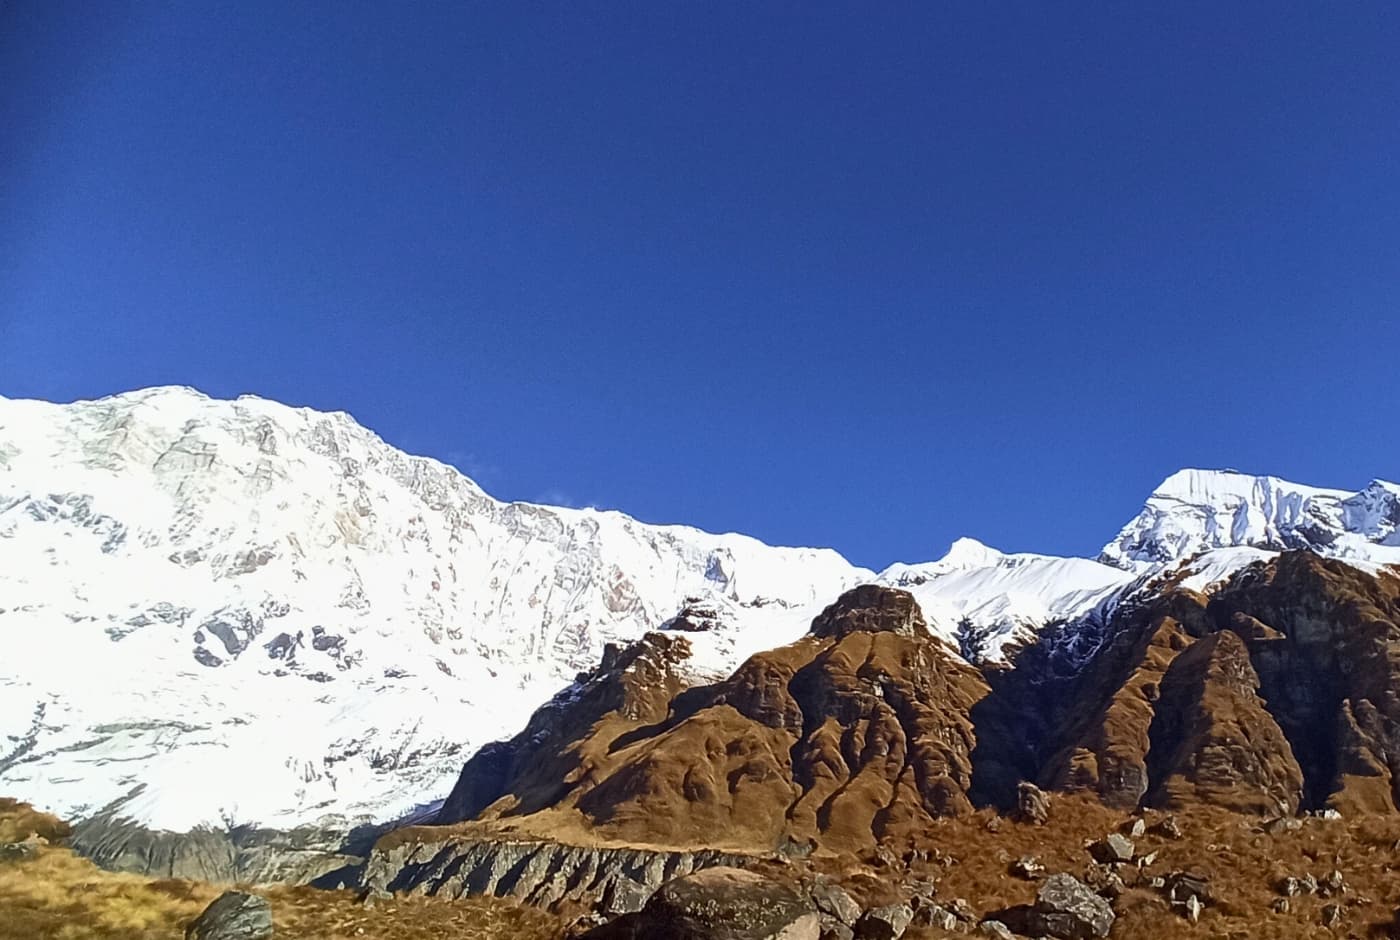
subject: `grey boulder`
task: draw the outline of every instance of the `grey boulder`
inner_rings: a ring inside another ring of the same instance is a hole
[[[266,899],[256,895],[229,890],[211,903],[187,928],[185,934],[186,940],[263,940],[273,935],[273,925],[270,906]]]
[[[820,926],[817,911],[792,889],[755,873],[729,867],[712,867],[667,882],[656,891],[633,921],[632,936],[638,940],[805,940],[819,940]]]
[[[1110,904],[1082,882],[1067,873],[1051,875],[1042,883],[1029,919],[1033,929],[1046,936],[1068,940],[1089,940],[1108,936],[1115,918]]]
[[[855,937],[861,940],[896,940],[904,934],[914,917],[914,911],[909,904],[889,904],[867,910],[854,926]]]

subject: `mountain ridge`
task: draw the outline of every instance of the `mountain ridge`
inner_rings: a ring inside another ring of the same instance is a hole
[[[487,742],[507,737],[575,675],[596,665],[609,643],[625,644],[660,626],[685,631],[693,647],[685,667],[693,681],[723,677],[751,654],[798,639],[829,599],[858,583],[883,582],[915,594],[937,639],[958,651],[972,628],[981,654],[993,662],[1051,622],[1073,621],[1118,598],[1147,572],[1188,562],[1186,555],[1151,564],[1121,551],[1126,568],[1091,559],[1004,553],[960,539],[940,561],[890,566],[879,574],[852,565],[835,550],[768,546],[745,535],[639,522],[621,512],[499,501],[449,464],[404,454],[342,412],[320,412],[246,395],[227,402],[184,387],[164,387],[66,405],[0,398],[0,623],[13,651],[0,675],[0,784],[69,817],[112,816],[163,830],[250,825],[284,828],[341,820],[389,820],[446,796],[464,760]],[[1361,563],[1390,557],[1392,483],[1327,502],[1317,520],[1332,527],[1316,545]],[[1158,512],[1132,538],[1170,556],[1176,545],[1160,526],[1180,517]],[[1214,578],[1249,560],[1222,547]]]

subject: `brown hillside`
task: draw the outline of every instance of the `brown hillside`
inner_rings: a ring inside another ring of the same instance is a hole
[[[1231,631],[1221,631],[1196,641],[1173,660],[1162,681],[1160,696],[1154,712],[1147,766],[1154,786],[1147,799],[1150,804],[1175,808],[1207,803],[1236,811],[1262,815],[1295,813],[1301,799],[1304,779],[1287,740],[1257,694],[1259,683],[1243,639]]]
[[[609,644],[597,669],[580,675],[574,686],[535,712],[524,730],[510,741],[487,745],[470,758],[438,816],[438,823],[450,823],[474,818],[494,802],[507,798],[499,809],[522,815],[554,804],[576,786],[592,780],[615,738],[624,731],[665,719],[671,699],[688,685],[677,668],[690,656],[690,642],[683,637],[651,632],[625,649]]]
[[[861,852],[881,843],[906,841],[937,817],[968,812],[973,730],[968,711],[988,690],[977,671],[956,659],[928,631],[918,606],[907,592],[869,585],[848,592],[815,619],[810,635],[788,646],[754,656],[724,682],[675,694],[663,714],[658,702],[675,687],[655,668],[649,694],[589,698],[572,705],[560,725],[570,735],[521,736],[490,760],[467,765],[446,818],[460,818],[489,792],[503,794],[477,815],[494,829],[545,834],[568,832],[606,841],[681,847],[701,845],[763,852],[793,842],[836,852]],[[643,708],[601,707],[643,700]]]
[[[1098,627],[1099,648],[1080,660],[1064,634],[1050,629],[1039,643],[1021,651],[1011,669],[990,675],[994,692],[973,711],[981,748],[974,756],[979,798],[1005,805],[1013,770],[1052,789],[1093,792],[1109,806],[1130,810],[1146,801],[1213,803],[1237,810],[1264,813],[1331,806],[1347,812],[1396,812],[1400,761],[1400,579],[1389,573],[1373,574],[1305,552],[1290,552],[1244,569],[1208,597],[1167,580],[1133,598]]]

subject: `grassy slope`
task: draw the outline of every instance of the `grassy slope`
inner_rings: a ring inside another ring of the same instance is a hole
[[[0,862],[0,940],[181,940],[186,925],[226,888],[181,880],[158,880],[104,871],[59,845],[40,844],[38,858],[19,862]],[[277,937],[323,940],[438,940],[447,936],[459,940],[554,940],[562,935],[561,923],[549,915],[505,901],[486,898],[455,902],[416,898],[381,902],[372,910],[357,904],[352,892],[276,887],[256,890],[271,901]],[[0,842],[18,841],[34,835],[53,842],[67,835],[67,827],[57,820],[10,800],[0,800]]]

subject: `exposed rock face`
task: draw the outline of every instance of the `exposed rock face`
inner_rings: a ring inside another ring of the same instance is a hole
[[[824,920],[849,927],[859,919],[862,913],[861,908],[848,892],[836,884],[821,880],[805,885],[804,893],[812,902]]]
[[[1053,733],[1066,744],[1050,759],[1043,773],[1059,789],[1094,791],[1107,805],[1124,810],[1138,806],[1149,786],[1146,757],[1151,744],[1150,731],[1163,677],[1174,656],[1191,644],[1193,636],[1205,633],[1205,596],[1182,590],[1161,595],[1143,608],[1122,612],[1107,644],[1069,688]]]
[[[1400,804],[1400,604],[1400,578],[1387,572],[1375,575],[1304,552],[1288,552],[1269,563],[1246,568],[1212,599],[1211,616],[1224,627],[1244,613],[1277,633],[1247,640],[1264,699],[1292,747],[1304,777],[1303,808],[1332,806],[1346,812],[1374,811],[1395,812]]]
[[[358,840],[347,841],[340,830],[301,829],[284,832],[243,828],[228,832],[205,829],[184,833],[153,831],[123,820],[98,816],[74,826],[69,845],[107,869],[219,883],[310,883],[361,864],[373,837],[388,827],[377,827],[361,834]]]
[[[740,869],[717,867],[675,879],[662,886],[630,923],[618,925],[636,940],[818,940],[820,931],[817,912],[791,889],[761,876]]]
[[[839,639],[853,632],[889,632],[908,637],[927,637],[929,633],[923,614],[912,594],[902,590],[868,583],[847,591],[814,620],[810,632],[815,637]]]
[[[488,895],[513,898],[548,909],[566,901],[582,901],[615,915],[639,910],[653,891],[666,881],[714,866],[742,866],[748,859],[738,855],[714,851],[662,852],[637,849],[570,846],[551,841],[503,841],[460,839],[424,840],[434,829],[408,830],[377,846],[366,867],[364,881],[370,891],[390,891],[453,897]]]
[[[273,924],[270,905],[264,898],[242,892],[228,891],[212,902],[186,930],[186,940],[263,940],[273,935]]]

